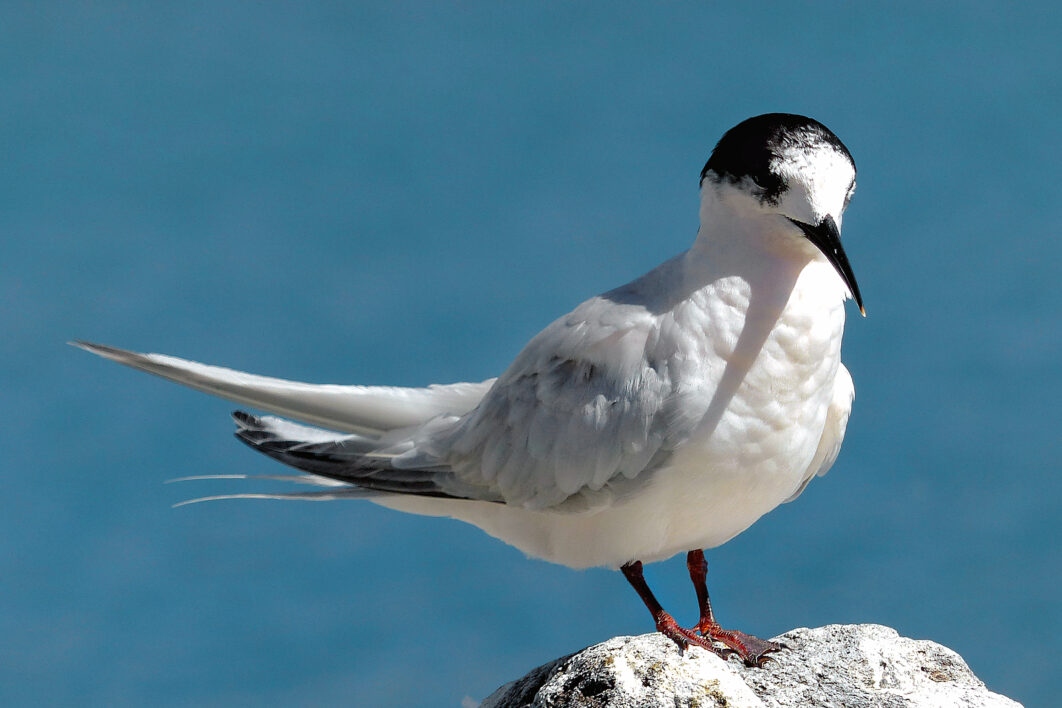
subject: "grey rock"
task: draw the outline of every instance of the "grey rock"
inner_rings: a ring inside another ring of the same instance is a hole
[[[892,628],[867,624],[795,629],[773,639],[787,646],[762,668],[748,668],[733,656],[728,662],[696,646],[681,652],[675,644],[658,633],[615,638],[551,662],[498,689],[481,704],[481,708],[641,708],[660,706],[677,707],[778,708],[789,707],[884,708],[944,707],[969,708],[1021,708],[1017,702],[988,690],[956,652],[933,642],[902,637]]]

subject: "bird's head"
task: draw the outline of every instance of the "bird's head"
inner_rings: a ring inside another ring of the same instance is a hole
[[[715,147],[701,174],[701,189],[710,188],[726,201],[739,204],[743,211],[751,210],[768,219],[777,220],[778,231],[811,242],[835,268],[863,313],[863,305],[856,281],[840,241],[840,227],[843,213],[855,189],[856,166],[848,149],[832,131],[814,119],[792,114],[772,113],[749,118],[727,131]]]

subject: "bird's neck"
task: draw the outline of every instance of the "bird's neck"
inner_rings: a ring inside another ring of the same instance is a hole
[[[750,197],[727,185],[706,185],[702,193],[700,216],[701,221],[697,239],[685,257],[685,276],[691,289],[726,290],[717,294],[730,297],[735,286],[747,291],[750,297],[764,299],[783,307],[792,294],[808,296],[830,310],[843,303],[846,293],[843,283],[825,257],[806,239],[794,236],[784,216],[763,211]]]
[[[700,226],[693,250],[709,253],[718,258],[745,258],[787,261],[802,267],[821,253],[806,239],[793,237],[791,225],[782,214],[766,212],[746,193],[728,184],[706,184],[702,190],[700,210]]]
[[[752,281],[760,280],[760,274],[776,279],[784,273],[798,274],[815,256],[817,251],[806,240],[793,238],[787,231],[785,218],[779,214],[766,213],[755,205],[754,201],[730,189],[721,189],[706,185],[701,197],[700,225],[696,239],[688,254],[688,266],[694,270],[705,270],[704,275],[713,279],[723,275],[736,275]]]

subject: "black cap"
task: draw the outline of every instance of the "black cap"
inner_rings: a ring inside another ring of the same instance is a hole
[[[736,183],[747,177],[763,190],[761,199],[775,203],[786,188],[781,177],[770,169],[771,162],[781,155],[784,150],[802,146],[813,147],[828,146],[845,155],[855,170],[855,164],[848,149],[833,132],[816,120],[800,115],[780,113],[771,113],[750,118],[729,129],[719,141],[702,171],[700,181],[702,185],[710,171],[720,178]]]

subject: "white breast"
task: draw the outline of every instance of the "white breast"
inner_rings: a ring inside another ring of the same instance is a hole
[[[739,277],[717,279],[663,316],[651,356],[667,359],[676,397],[683,397],[682,413],[696,420],[664,465],[601,505],[581,513],[552,509],[535,510],[494,503],[398,498],[380,502],[401,510],[460,518],[536,557],[574,567],[618,566],[635,558],[650,563],[690,549],[719,546],[791,496],[800,485],[820,440],[840,360],[840,343],[844,320],[843,287],[828,264],[815,259],[786,278],[767,272],[759,282]]]
[[[659,498],[651,502],[669,508],[670,526],[659,553],[663,558],[685,549],[721,545],[792,495],[800,485],[821,438],[840,361],[840,348],[844,319],[843,302],[832,289],[820,287],[824,281],[835,288],[826,265],[814,261],[802,271],[792,293],[780,311],[750,303],[740,336],[730,351],[717,351],[727,367],[715,385],[702,423],[693,437],[673,455],[668,472],[656,476]]]

